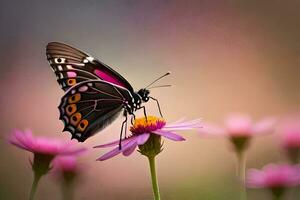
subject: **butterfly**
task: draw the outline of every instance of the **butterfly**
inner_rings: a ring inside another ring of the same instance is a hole
[[[57,42],[52,42],[47,44],[46,51],[47,59],[51,67],[57,78],[58,83],[65,92],[64,96],[61,98],[61,102],[59,106],[60,118],[64,123],[64,127],[63,131],[68,131],[72,135],[71,139],[76,139],[80,142],[84,142],[88,138],[101,131],[115,120],[122,111],[125,118],[122,124],[120,138],[122,138],[123,129],[126,124],[125,133],[127,128],[127,116],[130,115],[135,118],[134,112],[142,108],[146,117],[146,110],[142,103],[148,102],[151,99],[157,102],[158,108],[161,115],[161,111],[158,100],[150,96],[150,91],[148,87],[160,79],[170,74],[169,72],[158,78],[146,87],[141,89],[136,92],[128,81],[117,72],[107,65],[92,57],[92,56],[66,44]],[[160,88],[165,86],[156,86]]]

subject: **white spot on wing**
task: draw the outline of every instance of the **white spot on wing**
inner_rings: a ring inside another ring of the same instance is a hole
[[[86,57],[87,60],[92,61],[94,60],[94,58],[89,56],[90,57]]]
[[[88,90],[88,87],[86,86],[81,86],[79,89],[80,92],[84,92]]]
[[[72,69],[74,68],[70,65],[66,65],[67,69]]]
[[[67,59],[63,58],[56,58],[55,57],[54,62],[59,64],[60,63],[65,63],[65,60]]]
[[[90,57],[86,57],[83,61],[83,63],[86,63],[91,62],[95,59],[94,58],[89,56]]]

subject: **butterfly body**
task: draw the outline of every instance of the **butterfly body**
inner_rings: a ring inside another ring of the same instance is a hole
[[[61,98],[61,102],[59,106],[60,118],[64,123],[64,131],[70,132],[74,138],[81,142],[103,129],[116,119],[122,111],[126,118],[122,125],[122,130],[124,122],[127,122],[127,115],[134,115],[134,112],[142,108],[145,114],[145,108],[142,104],[148,101],[150,97],[150,91],[146,89],[141,89],[135,92],[127,80],[107,65],[87,54],[75,48],[65,44],[57,42],[52,42],[47,45],[46,52],[47,58],[51,67],[56,75],[58,83],[65,92],[65,95]]]

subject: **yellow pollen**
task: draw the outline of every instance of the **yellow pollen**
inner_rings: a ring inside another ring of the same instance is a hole
[[[160,128],[166,124],[165,120],[162,118],[157,117],[153,116],[147,116],[147,120],[146,117],[138,118],[134,120],[134,123],[130,128],[131,131],[134,132],[138,131],[142,129],[146,129],[150,128],[155,129]]]

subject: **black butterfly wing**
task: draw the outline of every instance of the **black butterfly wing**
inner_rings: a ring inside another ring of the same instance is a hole
[[[119,114],[122,109],[127,105],[129,101],[132,101],[132,96],[130,92],[126,89],[117,85],[105,81],[99,80],[93,80],[91,81],[85,81],[78,84],[68,90],[61,100],[61,104],[59,106],[60,115],[60,119],[64,122],[64,131],[68,131],[72,134],[72,138],[74,138],[81,142],[85,141],[89,137],[93,135],[97,132],[103,129],[113,121]]]
[[[71,87],[78,83],[89,80],[96,80],[100,79],[117,85],[125,88],[131,92],[133,92],[133,89],[126,79],[107,65],[87,54],[75,48],[65,44],[57,42],[50,42],[46,48],[46,52],[47,58],[53,70],[57,77],[57,80],[63,90],[67,90]]]

